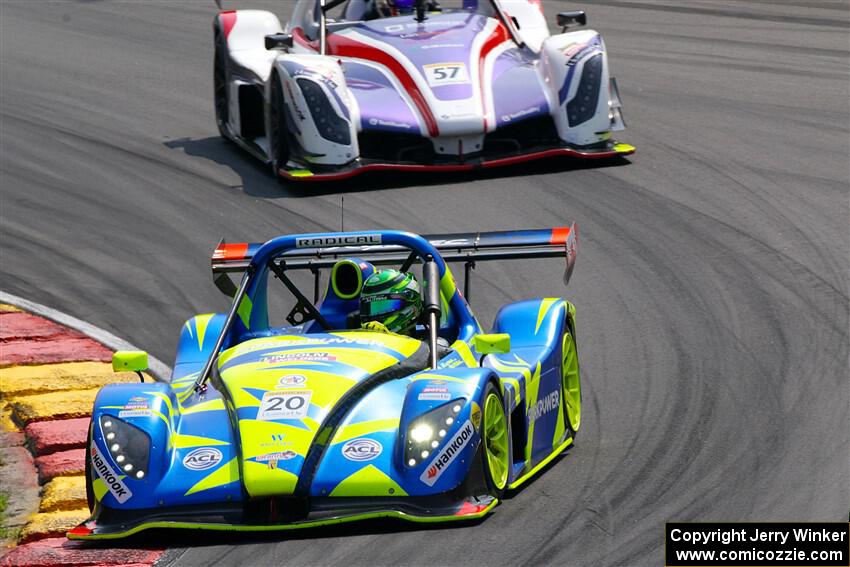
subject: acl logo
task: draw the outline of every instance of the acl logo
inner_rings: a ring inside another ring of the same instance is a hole
[[[342,452],[346,459],[353,461],[369,461],[379,456],[383,449],[381,444],[374,440],[366,438],[359,438],[346,442],[342,449]]]
[[[206,447],[194,450],[184,457],[183,461],[183,465],[187,468],[194,470],[205,470],[213,467],[222,461],[222,454],[218,449]]]
[[[306,377],[302,375],[294,374],[286,375],[279,378],[277,384],[277,388],[284,388],[292,386],[298,386],[303,385],[306,381]]]

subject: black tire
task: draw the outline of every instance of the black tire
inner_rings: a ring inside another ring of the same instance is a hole
[[[85,482],[87,503],[90,512],[93,512],[96,501],[92,485],[93,481],[92,477],[91,450],[93,431],[93,422],[90,421],[87,438],[85,460]]]
[[[271,78],[271,93],[268,113],[269,117],[269,133],[270,155],[273,172],[277,177],[279,170],[284,168],[290,159],[290,149],[288,139],[288,131],[286,118],[285,101],[281,80],[277,74],[273,74]]]
[[[218,130],[223,137],[227,137],[226,128],[229,118],[229,97],[227,79],[227,74],[226,49],[224,36],[220,30],[216,28],[215,33],[214,80],[214,96],[215,114]]]
[[[511,461],[510,454],[510,441],[509,418],[505,413],[503,399],[498,389],[492,382],[488,382],[483,398],[484,405],[481,409],[481,428],[482,458],[485,480],[490,494],[500,499],[507,488]],[[501,419],[501,437],[492,437],[491,424],[493,419],[497,420]],[[497,459],[505,471],[492,470],[491,459]],[[492,397],[496,402],[488,405],[488,400]],[[491,415],[487,412],[499,412]]]

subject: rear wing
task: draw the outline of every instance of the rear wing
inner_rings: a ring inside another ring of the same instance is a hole
[[[574,223],[572,226],[547,229],[427,235],[423,236],[439,253],[445,263],[460,262],[465,263],[465,281],[464,290],[467,297],[470,272],[477,262],[488,261],[564,257],[566,263],[563,283],[568,284],[576,260],[578,228]],[[357,236],[340,233],[336,236],[302,240],[315,240],[315,247],[301,247],[284,252],[276,258],[286,270],[309,270],[317,273],[319,269],[332,267],[339,259],[355,257],[376,265],[404,265],[406,270],[416,259],[416,254],[399,245],[369,244],[369,236]],[[255,253],[264,244],[260,243],[225,243],[222,239],[212,255],[211,266],[214,282],[223,293],[232,297],[237,288],[226,274],[243,272],[247,270]]]

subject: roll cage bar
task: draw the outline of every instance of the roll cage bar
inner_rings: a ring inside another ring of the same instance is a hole
[[[317,12],[319,20],[319,52],[322,56],[327,54],[327,13],[337,7],[349,0],[316,0],[318,8]],[[489,2],[498,18],[509,32],[513,40],[521,47],[524,43],[517,33],[514,25],[502,9],[498,0],[478,0]],[[417,22],[424,22],[427,18],[427,0],[415,0],[415,18]]]
[[[323,327],[329,326],[322,316],[285,275],[284,270],[310,270],[315,274],[318,291],[318,269],[331,267],[340,259],[355,256],[376,266],[398,264],[405,270],[418,260],[422,260],[426,286],[425,311],[429,319],[429,339],[432,367],[436,367],[437,329],[441,308],[440,292],[458,320],[458,325],[473,333],[480,329],[463,296],[458,291],[447,262],[463,262],[465,266],[465,296],[469,293],[470,274],[477,261],[562,257],[566,260],[564,283],[568,283],[574,266],[577,250],[577,225],[538,230],[443,234],[425,237],[402,231],[385,231],[311,234],[280,236],[264,243],[219,244],[212,256],[211,267],[215,284],[224,293],[233,299],[222,329],[195,385],[198,390],[203,389],[221,349],[237,317],[245,297],[253,298],[261,278],[255,277],[266,269],[276,274]],[[235,272],[244,274],[237,287],[226,274]]]

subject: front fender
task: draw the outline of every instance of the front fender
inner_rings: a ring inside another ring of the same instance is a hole
[[[237,452],[223,404],[215,391],[210,389],[202,401],[195,393],[181,408],[171,387],[167,383],[147,384],[112,384],[101,389],[96,398],[92,417],[93,423],[90,455],[93,474],[89,481],[96,498],[103,507],[125,509],[147,509],[214,502],[236,502],[242,498]],[[118,421],[128,424],[149,441],[148,466],[143,478],[136,478],[137,470],[124,471],[129,458],[119,459],[125,447],[114,447],[114,440],[106,439]]]
[[[340,63],[336,58],[313,54],[285,54],[277,57],[272,79],[281,81],[284,97],[290,134],[296,143],[292,151],[296,159],[310,164],[329,165],[344,165],[359,157],[359,150],[356,125],[360,123],[359,112],[347,85]],[[266,100],[271,100],[270,84],[267,88]]]
[[[350,496],[371,497],[435,495],[453,490],[467,479],[480,442],[481,408],[487,382],[497,377],[487,368],[457,368],[422,372],[409,378],[386,383],[373,390],[357,403],[336,431],[314,478],[311,490],[313,496]],[[411,467],[404,459],[409,426],[420,416],[447,403],[455,401],[461,406],[440,445]],[[439,460],[440,466],[429,474]]]
[[[552,110],[559,136],[563,141],[580,146],[595,144],[609,140],[611,136],[612,122],[609,113],[610,89],[609,68],[605,44],[600,34],[593,30],[582,30],[551,36],[542,43],[541,60],[552,89],[552,97],[559,105]]]

